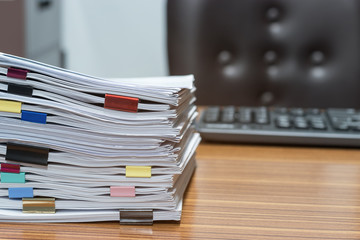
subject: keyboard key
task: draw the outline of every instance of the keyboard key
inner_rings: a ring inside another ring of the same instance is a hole
[[[321,110],[317,108],[309,108],[311,109],[307,109],[306,112],[307,115],[319,115],[321,112]]]
[[[234,114],[223,114],[221,117],[221,122],[227,123],[231,123],[234,122],[235,116],[234,118]]]
[[[282,116],[278,116],[278,118],[276,120],[276,126],[280,128],[290,128],[291,126],[291,121],[289,116],[285,115],[280,115]]]
[[[229,107],[224,107],[222,111],[223,114],[231,114],[229,113],[234,114],[235,112],[235,107],[233,106],[227,106]]]
[[[230,123],[234,122],[234,118],[235,120],[234,115],[234,114],[232,115],[222,115],[221,120],[221,122],[228,123]]]
[[[204,117],[205,121],[206,122],[211,123],[219,121],[218,120],[218,115],[214,114],[206,114],[205,119]]]
[[[218,107],[210,107],[207,109],[206,110],[204,118],[204,121],[208,123],[213,123],[218,121],[219,119],[220,112],[220,108]]]
[[[269,121],[268,113],[267,108],[263,107],[255,109],[255,123],[260,124],[267,124]]]
[[[288,121],[277,121],[277,127],[282,128],[290,128],[291,127],[291,123]]]
[[[257,117],[255,122],[258,124],[268,124],[269,123],[269,119],[266,117]]]
[[[298,117],[300,116],[296,117],[295,116],[294,121],[302,122],[306,122],[307,121],[305,117]]]
[[[238,111],[238,121],[241,123],[251,123],[253,118],[253,113],[251,108],[245,107],[240,107]]]
[[[352,120],[353,119],[349,116],[339,116],[335,117],[331,117],[331,121],[335,124],[336,123],[342,123],[351,122]]]
[[[275,109],[274,107],[274,112],[280,114],[287,114],[288,113],[288,109],[284,107],[276,107]]]
[[[339,108],[329,108],[331,109],[327,109],[327,113],[330,115],[342,115],[355,114],[356,112],[356,110],[352,108],[343,109]]]
[[[231,123],[234,122],[235,118],[235,108],[236,107],[231,106],[223,108],[221,116],[221,122],[227,123]]]
[[[311,116],[313,117],[309,117],[309,120],[312,122],[320,122],[324,123],[324,119],[320,116]]]
[[[324,121],[322,120],[320,121],[313,121],[309,122],[312,124],[310,124],[313,129],[318,130],[323,130],[327,129],[327,127]]]
[[[300,129],[308,129],[308,124],[305,122],[295,122],[294,124],[295,128]]]
[[[333,128],[334,127],[337,131],[338,130],[344,131],[349,130],[349,127],[347,123],[337,123],[339,124],[334,124]]]
[[[312,116],[308,118],[310,123],[311,127],[316,130],[323,130],[327,129],[327,126],[323,118],[324,117],[318,116]]]
[[[294,121],[294,124],[295,128],[302,129],[306,129],[308,128],[308,124],[306,119],[303,117],[296,117]]]
[[[277,120],[280,121],[290,121],[290,116],[285,115],[281,115],[277,117]]]
[[[219,112],[220,111],[220,107],[216,106],[213,106],[209,107],[205,110],[208,112]]]
[[[290,108],[290,113],[295,116],[304,116],[305,113],[303,109],[301,108],[292,108],[291,110]]]

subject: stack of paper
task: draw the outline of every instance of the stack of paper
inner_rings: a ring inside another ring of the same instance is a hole
[[[132,79],[101,79],[6,54],[0,53],[0,160],[1,164],[0,203],[0,221],[65,222],[109,221],[117,220],[123,223],[147,224],[158,220],[180,220],[183,195],[195,168],[195,151],[200,141],[200,135],[194,131],[192,124],[197,114],[194,95],[193,76],[186,76]]]

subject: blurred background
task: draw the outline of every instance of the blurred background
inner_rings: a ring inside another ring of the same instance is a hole
[[[104,1],[92,0],[0,0],[0,26],[2,34],[0,41],[0,51],[25,57],[101,77],[126,77],[159,76],[167,75],[166,36],[166,0],[160,0],[108,0]]]
[[[360,70],[358,66],[360,62],[360,1],[356,0],[226,0],[105,0],[0,0],[0,27],[3,34],[0,39],[0,51],[25,57],[100,77],[137,77],[194,74],[197,88],[197,105],[229,105],[303,107],[360,107]]]

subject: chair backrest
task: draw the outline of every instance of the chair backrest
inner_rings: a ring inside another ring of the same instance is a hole
[[[359,56],[360,34],[360,1],[353,0],[195,0],[169,0],[167,7],[168,54],[170,75],[194,73],[196,78],[198,104],[230,104],[256,106],[261,105],[268,105],[300,107],[360,107],[360,60]]]

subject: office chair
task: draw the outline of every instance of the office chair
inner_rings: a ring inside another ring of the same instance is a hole
[[[169,0],[167,7],[167,30],[169,70],[172,75],[194,73],[196,80],[198,104],[209,105],[241,105],[254,106],[265,105],[299,107],[360,107],[360,80],[359,76],[360,63],[359,59],[360,53],[360,1],[354,0],[229,0]]]

